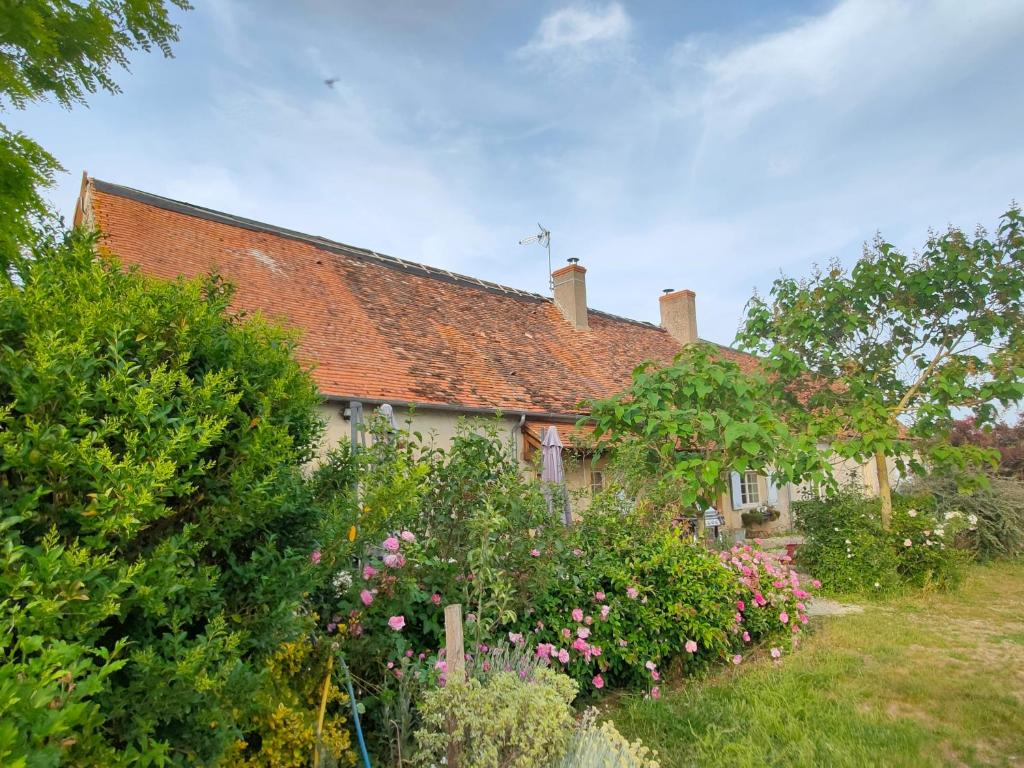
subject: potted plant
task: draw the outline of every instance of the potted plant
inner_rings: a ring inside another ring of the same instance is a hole
[[[754,528],[766,525],[778,519],[780,515],[780,511],[771,505],[766,504],[762,504],[742,513],[741,518],[743,525],[747,528]]]

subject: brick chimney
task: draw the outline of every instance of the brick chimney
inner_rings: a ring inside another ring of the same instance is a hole
[[[586,269],[578,264],[578,259],[573,258],[568,260],[568,265],[557,270],[552,273],[553,291],[555,304],[565,317],[577,330],[589,328],[586,298],[586,290],[585,277]]]
[[[691,344],[698,340],[696,316],[695,293],[691,290],[686,289],[677,291],[666,289],[660,299],[661,326],[673,337],[683,345]]]

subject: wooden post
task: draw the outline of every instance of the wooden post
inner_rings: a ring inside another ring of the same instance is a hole
[[[454,683],[458,684],[465,681],[465,658],[461,604],[452,604],[445,607],[446,657],[446,684]]]

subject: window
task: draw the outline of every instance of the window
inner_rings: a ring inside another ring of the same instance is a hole
[[[595,496],[604,490],[604,480],[602,471],[592,470],[591,473],[591,493]]]
[[[747,471],[741,476],[740,487],[740,502],[742,506],[753,506],[759,504],[761,500],[760,498],[758,480],[758,473],[751,471]]]

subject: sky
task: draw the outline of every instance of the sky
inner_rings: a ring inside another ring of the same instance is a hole
[[[174,59],[140,53],[118,77],[123,93],[91,97],[89,109],[42,104],[4,118],[42,143],[67,168],[49,198],[70,220],[83,169],[98,178],[532,291],[547,293],[547,259],[542,247],[517,245],[541,223],[551,231],[555,268],[574,256],[587,268],[588,304],[593,308],[657,323],[660,290],[690,288],[697,293],[699,335],[729,344],[753,291],[767,292],[780,272],[797,277],[834,258],[850,265],[877,233],[908,251],[922,245],[930,228],[993,226],[1012,201],[1024,199],[1024,44],[1024,2],[1017,0],[652,0],[648,2],[539,2],[430,0],[193,0],[195,10],[173,14],[181,28]]]

